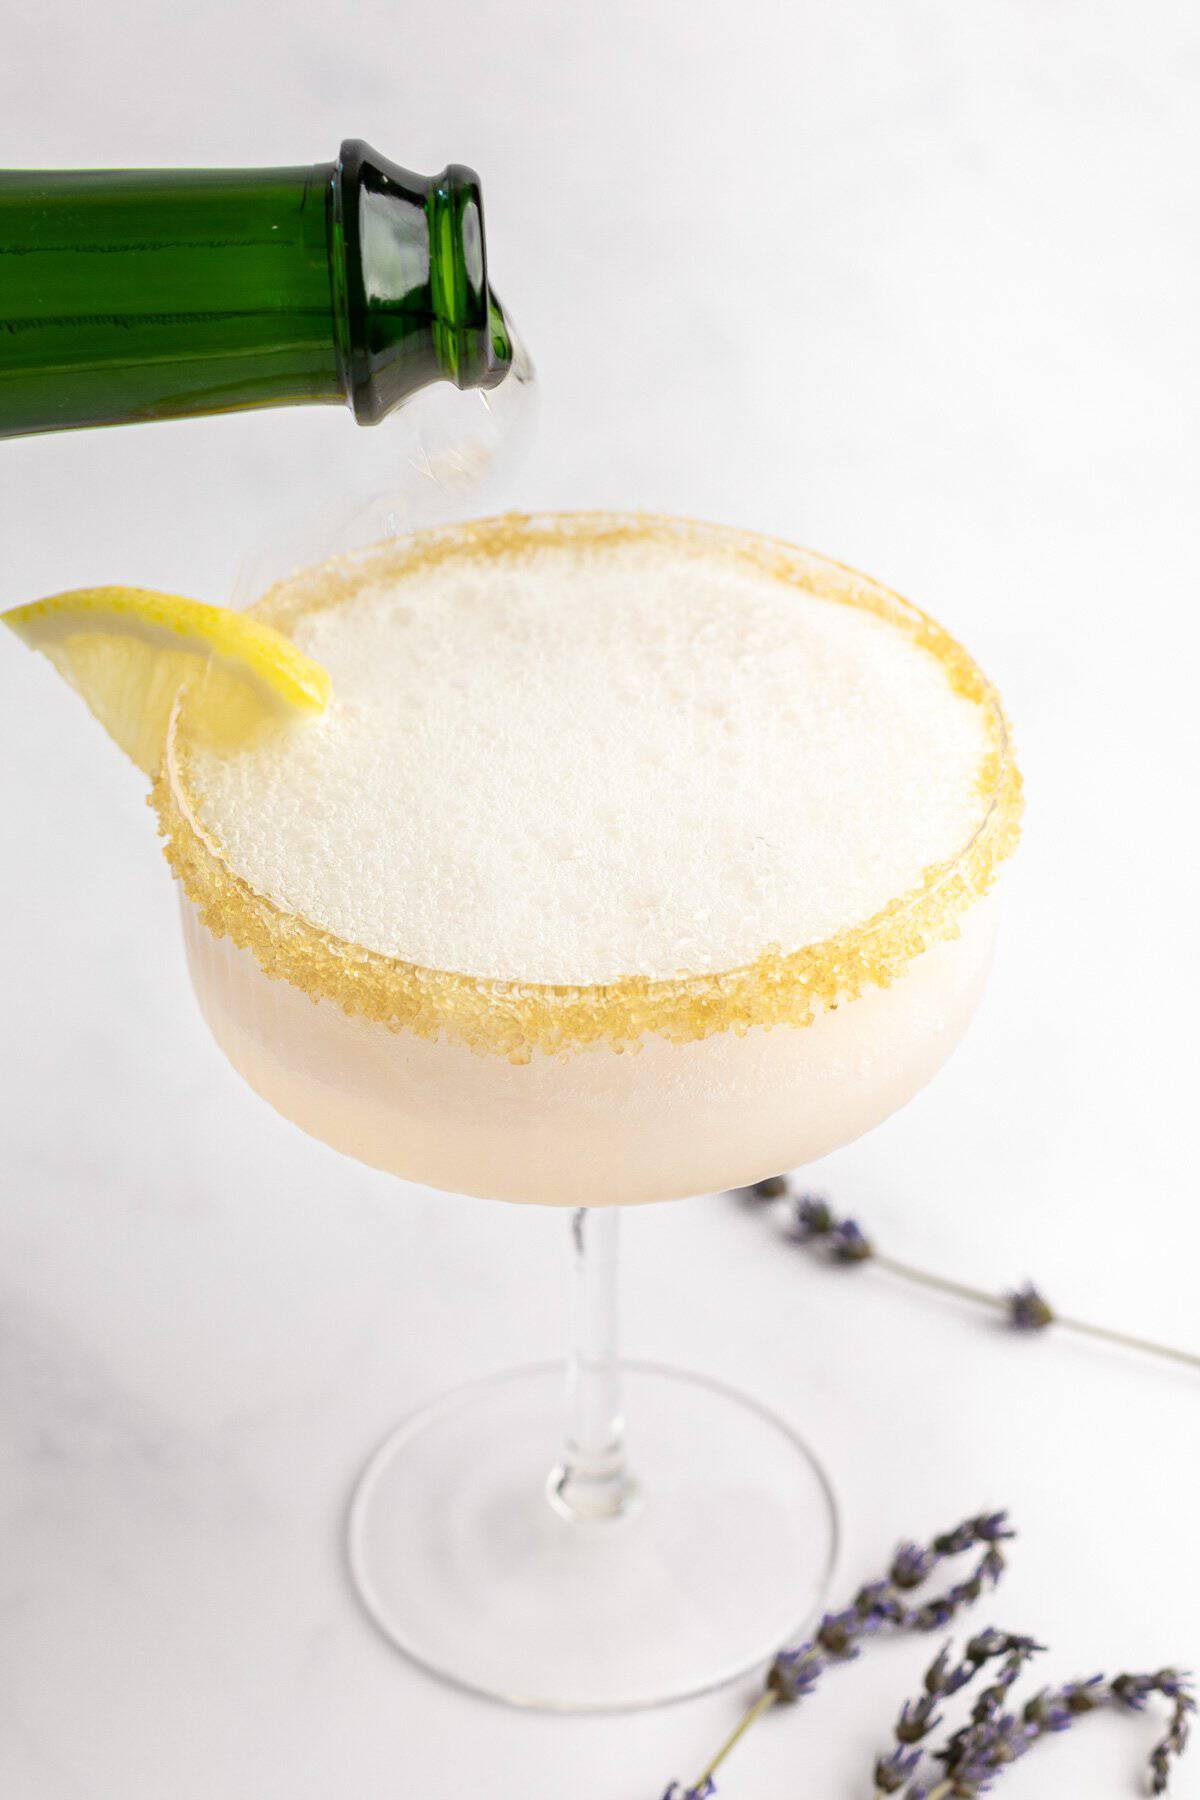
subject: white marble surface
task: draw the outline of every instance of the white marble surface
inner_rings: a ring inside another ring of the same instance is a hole
[[[357,131],[420,169],[459,156],[485,172],[494,273],[536,348],[545,384],[541,436],[510,497],[521,504],[635,504],[704,514],[807,541],[892,581],[958,629],[1002,685],[1018,729],[1031,803],[992,988],[967,1047],[909,1112],[817,1173],[895,1252],[994,1283],[1033,1273],[1063,1306],[1196,1345],[1196,651],[1198,19],[1184,0],[886,1],[717,8],[607,1],[373,5],[8,3],[0,77],[5,162],[311,162]],[[339,1528],[349,1482],[369,1446],[409,1406],[456,1379],[556,1350],[564,1219],[401,1188],[304,1140],[243,1090],[206,1038],[186,987],[169,884],[135,778],[47,669],[0,645],[4,897],[0,1251],[0,1793],[8,1800],[459,1800],[626,1800],[693,1772],[734,1715],[733,1693],[624,1721],[517,1717],[438,1686],[389,1654],[356,1613],[339,1568]],[[982,1504],[1009,1504],[1023,1531],[994,1619],[1050,1641],[1047,1673],[1200,1659],[1195,1377],[1067,1340],[1011,1341],[959,1306],[811,1267],[717,1197],[628,1218],[629,1346],[735,1379],[791,1414],[826,1451],[846,1506],[842,1589],[874,1570],[898,1534],[929,1532]],[[338,415],[238,419],[0,445],[0,595],[5,603],[89,580],[130,579],[216,597],[283,507],[336,480],[352,425]],[[733,1800],[864,1794],[871,1755],[928,1646],[887,1647],[746,1741],[721,1788]],[[1133,1794],[1152,1727],[1096,1721],[1027,1762],[1005,1793]],[[1200,1797],[1200,1756],[1174,1791]]]

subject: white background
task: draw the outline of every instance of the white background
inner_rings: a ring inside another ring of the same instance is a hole
[[[1,4],[0,164],[289,164],[328,159],[350,133],[422,171],[460,158],[483,172],[494,278],[535,348],[544,386],[540,439],[508,496],[516,504],[666,508],[778,532],[871,571],[929,607],[966,640],[1007,696],[1029,784],[1028,834],[1006,884],[1006,929],[990,992],[966,1048],[907,1113],[813,1174],[896,1253],[993,1285],[1033,1274],[1063,1308],[1197,1346],[1196,961],[1198,247],[1200,20],[1185,0],[850,0],[843,6],[460,0],[452,4]],[[561,1337],[565,1218],[403,1188],[305,1140],[242,1088],[204,1035],[183,973],[172,897],[138,779],[45,665],[0,644],[3,872],[0,1273],[0,1791],[7,1800],[633,1800],[694,1772],[734,1716],[734,1693],[623,1721],[517,1717],[434,1684],[390,1654],[362,1622],[341,1578],[338,1531],[350,1480],[369,1446],[409,1407],[455,1380],[554,1352]],[[813,1267],[727,1199],[709,1198],[627,1218],[629,1347],[729,1377],[790,1414],[824,1448],[846,1507],[841,1589],[876,1571],[898,1535],[930,1533],[983,1504],[1011,1506],[1023,1533],[989,1618],[1049,1641],[1046,1675],[1200,1660],[1196,1377],[1062,1337],[1018,1342],[961,1306]],[[0,444],[0,599],[6,604],[83,582],[127,580],[219,598],[280,507],[336,486],[354,425],[337,414],[230,419]],[[864,1795],[872,1756],[932,1646],[886,1646],[747,1739],[722,1782],[722,1800]],[[1097,1720],[1043,1750],[1006,1780],[1009,1795],[1135,1793],[1153,1726]],[[1200,1755],[1175,1790],[1200,1797]]]

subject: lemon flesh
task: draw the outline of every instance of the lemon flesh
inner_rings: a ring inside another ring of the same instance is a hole
[[[322,712],[332,686],[326,670],[306,656],[281,632],[243,613],[156,591],[114,586],[75,590],[22,605],[0,616],[29,646],[45,654],[80,695],[111,736],[142,770],[152,776],[159,770],[172,706],[184,685],[189,688],[189,716],[210,740],[227,746],[243,742],[265,723]]]

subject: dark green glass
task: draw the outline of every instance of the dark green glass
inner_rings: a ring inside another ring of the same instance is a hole
[[[494,386],[508,371],[512,350],[507,324],[489,289],[479,179],[458,164],[430,179],[399,169],[358,140],[343,143],[338,162],[302,168],[241,171],[0,172],[0,436],[302,403],[347,403],[361,424],[375,423],[417,390],[441,378],[465,388]]]

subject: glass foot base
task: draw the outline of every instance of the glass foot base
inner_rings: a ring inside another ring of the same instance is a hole
[[[386,1440],[367,1466],[354,1496],[349,1523],[349,1562],[357,1592],[376,1625],[395,1646],[442,1678],[515,1706],[568,1711],[617,1711],[663,1704],[715,1688],[769,1658],[813,1619],[824,1598],[836,1548],[836,1510],[828,1478],[802,1441],[779,1419],[752,1400],[705,1378],[652,1365],[622,1364],[630,1468],[637,1482],[636,1499],[620,1518],[582,1522],[562,1515],[547,1496],[548,1476],[564,1418],[564,1374],[558,1365],[517,1371],[462,1387],[414,1416]]]

